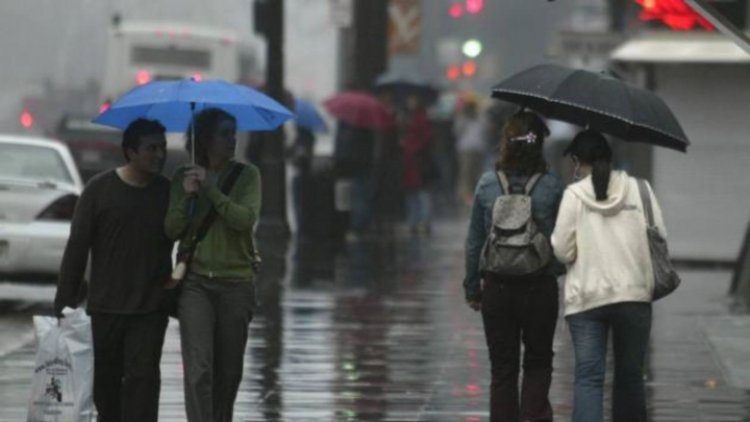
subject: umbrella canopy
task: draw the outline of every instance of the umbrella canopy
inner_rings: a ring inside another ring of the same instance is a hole
[[[430,104],[436,101],[438,97],[438,91],[422,78],[414,75],[407,75],[395,73],[387,73],[379,76],[373,89],[377,92],[389,91],[394,93],[398,101],[403,101],[408,95],[417,95],[426,104]]]
[[[393,116],[379,100],[372,95],[365,92],[357,91],[345,91],[335,95],[324,102],[325,107],[331,115],[345,123],[354,127],[372,129],[385,129],[393,126],[395,123]]]
[[[110,108],[95,118],[93,122],[125,130],[131,122],[139,118],[157,120],[170,132],[184,131],[188,128],[194,114],[208,108],[219,108],[235,116],[238,130],[250,131],[255,130],[273,130],[295,115],[292,112],[268,96],[248,87],[219,80],[196,81],[187,79],[172,81],[155,81],[133,89],[114,102]]]
[[[311,131],[318,132],[327,132],[327,125],[313,104],[307,101],[297,98],[295,101],[295,120],[298,125]]]
[[[613,135],[625,140],[653,144],[685,152],[689,142],[677,119],[664,101],[652,92],[631,86],[609,75],[553,65],[541,65],[527,69],[497,84],[492,91],[493,97],[536,110],[547,117],[565,121]]]

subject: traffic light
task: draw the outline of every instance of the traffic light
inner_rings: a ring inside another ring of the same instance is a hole
[[[461,3],[453,3],[449,8],[448,14],[454,19],[457,19],[463,16],[464,12],[464,5]]]
[[[471,60],[464,62],[461,67],[461,71],[464,76],[468,78],[475,76],[477,71],[477,67],[476,62],[472,61],[474,60]]]
[[[452,81],[455,81],[459,79],[461,75],[461,70],[459,66],[454,64],[447,66],[446,71],[446,78]]]
[[[484,0],[467,0],[465,1],[466,5],[466,11],[470,14],[477,14],[481,13],[484,8]]]
[[[462,46],[462,53],[466,56],[472,59],[478,57],[481,53],[483,49],[483,45],[479,40],[475,39],[471,39],[464,42]]]
[[[454,19],[458,19],[462,17],[466,14],[475,15],[480,14],[484,10],[485,2],[484,0],[462,0],[464,1],[455,2],[450,5],[448,11],[450,17]]]

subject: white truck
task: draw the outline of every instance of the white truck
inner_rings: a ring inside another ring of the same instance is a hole
[[[156,80],[170,80],[186,78],[205,79],[222,79],[231,82],[250,84],[257,83],[262,79],[260,57],[263,44],[258,37],[242,37],[232,30],[186,23],[162,21],[120,21],[115,19],[109,35],[105,73],[102,83],[100,97],[103,104],[114,100],[132,88]]]

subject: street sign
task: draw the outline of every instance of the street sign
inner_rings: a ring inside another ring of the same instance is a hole
[[[390,55],[401,54],[413,54],[419,52],[421,36],[421,21],[422,15],[421,0],[390,0],[388,8],[388,50]]]

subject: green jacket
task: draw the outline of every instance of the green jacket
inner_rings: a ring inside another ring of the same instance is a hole
[[[254,227],[259,218],[261,203],[261,180],[259,170],[253,164],[239,164],[243,167],[228,196],[222,193],[220,187],[235,162],[231,163],[218,176],[216,181],[207,185],[199,194],[197,198],[195,217],[191,222],[188,212],[190,201],[182,186],[186,166],[179,167],[171,181],[170,200],[165,223],[165,233],[171,240],[181,240],[181,246],[186,244],[192,238],[197,227],[213,205],[217,211],[217,215],[203,240],[198,244],[189,271],[211,278],[230,279],[250,279],[254,277],[253,263],[259,260],[254,243]]]

